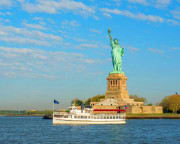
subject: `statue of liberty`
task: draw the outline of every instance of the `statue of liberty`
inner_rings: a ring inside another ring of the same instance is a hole
[[[112,48],[111,55],[112,53],[112,60],[113,68],[113,72],[109,72],[112,73],[122,73],[123,75],[122,68],[122,57],[124,54],[124,48],[121,48],[119,44],[118,39],[114,38],[116,39],[112,40],[111,31],[112,30],[108,29],[108,35],[110,39],[110,43]]]

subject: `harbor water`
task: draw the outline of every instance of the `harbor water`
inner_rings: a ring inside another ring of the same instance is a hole
[[[153,144],[151,143],[158,144],[164,143],[171,144],[176,144],[180,143],[180,120],[161,119],[141,120],[127,120],[127,124],[123,125],[52,125],[52,120],[45,120],[40,117],[0,117],[0,144],[147,144]]]

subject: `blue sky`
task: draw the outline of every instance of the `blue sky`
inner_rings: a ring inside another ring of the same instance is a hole
[[[123,58],[123,70],[128,78],[127,83],[129,94],[136,94],[139,96],[147,98],[148,102],[157,103],[165,96],[173,94],[177,91],[180,93],[180,42],[179,38],[180,30],[180,0],[82,0],[0,0],[0,109],[52,109],[52,101],[54,98],[60,101],[59,107],[66,107],[70,105],[70,101],[74,98],[86,99],[97,94],[101,94],[105,93],[106,87],[106,78],[112,69],[109,40],[107,34],[107,28],[111,28],[113,38],[118,38],[121,46],[125,48],[125,54]]]

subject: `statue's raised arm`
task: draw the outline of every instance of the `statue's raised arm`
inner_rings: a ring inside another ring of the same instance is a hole
[[[111,46],[113,43],[112,36],[111,35],[111,31],[109,27],[108,32],[108,37],[109,35]]]

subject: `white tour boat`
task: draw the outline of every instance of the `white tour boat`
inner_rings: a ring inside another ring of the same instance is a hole
[[[77,107],[73,106],[69,108],[71,109],[70,110],[67,114],[67,112],[53,112],[53,124],[125,124],[126,122],[126,118],[125,120],[126,115],[125,110],[115,109],[96,109],[92,110],[91,108],[84,108],[78,109]],[[100,111],[115,111],[118,113],[114,114],[102,114]],[[101,113],[95,114],[93,114],[93,111],[98,111]]]

